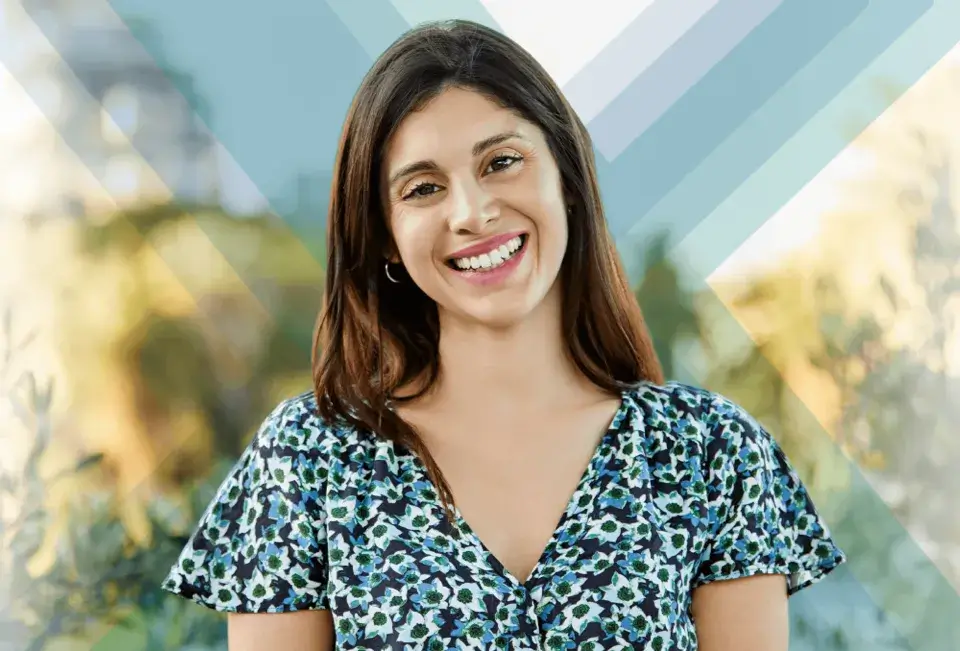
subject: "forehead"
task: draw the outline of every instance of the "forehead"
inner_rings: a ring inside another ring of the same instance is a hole
[[[420,110],[412,113],[404,118],[387,147],[388,168],[423,159],[432,159],[439,162],[443,159],[472,157],[471,148],[477,141],[503,132],[514,131],[534,142],[539,141],[539,131],[536,126],[514,113],[474,91],[457,88],[452,88],[444,91]]]

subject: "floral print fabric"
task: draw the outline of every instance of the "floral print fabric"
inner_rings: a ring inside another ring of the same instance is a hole
[[[218,491],[163,584],[164,589],[222,612],[285,612],[308,609],[332,610],[338,648],[387,649],[697,649],[695,630],[689,611],[692,589],[708,582],[763,573],[786,575],[788,595],[814,583],[845,560],[793,468],[774,439],[742,408],[719,394],[673,381],[662,384],[642,383],[623,393],[620,408],[598,445],[546,549],[526,583],[510,575],[458,514],[456,527],[447,526],[437,494],[418,457],[368,433],[319,421],[312,393],[282,402],[267,418]]]

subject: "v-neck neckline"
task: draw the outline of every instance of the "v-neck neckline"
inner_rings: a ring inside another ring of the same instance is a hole
[[[612,443],[621,430],[621,425],[628,411],[629,391],[624,390],[619,393],[619,404],[603,433],[600,437],[553,531],[526,579],[522,580],[509,570],[485,543],[465,518],[457,506],[453,504],[453,512],[460,535],[459,542],[467,538],[487,560],[487,565],[514,587],[529,589],[538,576],[543,567],[547,566],[558,542],[562,539],[562,535],[579,509],[580,496],[594,478],[598,476],[606,458],[603,452],[612,448]],[[439,499],[439,492],[430,478],[421,459],[411,452],[410,456],[413,460],[420,475],[420,480],[428,484],[432,489],[435,499],[431,500],[431,505],[443,512],[442,504]]]

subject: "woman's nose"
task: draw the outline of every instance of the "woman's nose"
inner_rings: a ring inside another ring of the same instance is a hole
[[[459,184],[454,193],[449,220],[451,231],[465,233],[482,232],[489,223],[499,218],[500,213],[499,202],[487,192],[476,182]]]

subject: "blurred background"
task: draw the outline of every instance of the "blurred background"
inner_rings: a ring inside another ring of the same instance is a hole
[[[352,94],[371,61],[401,32],[421,20],[463,16],[497,27],[527,47],[554,76],[593,133],[607,214],[669,378],[716,390],[747,407],[781,442],[851,561],[791,601],[792,649],[954,649],[960,638],[960,331],[960,176],[960,14],[928,3],[733,2],[593,1],[588,9],[540,2],[324,1],[238,9],[223,2],[150,4],[126,0],[0,0],[0,649],[225,649],[224,617],[159,591],[161,581],[216,488],[272,406],[310,387],[310,338],[323,287],[324,221],[337,135]]]

